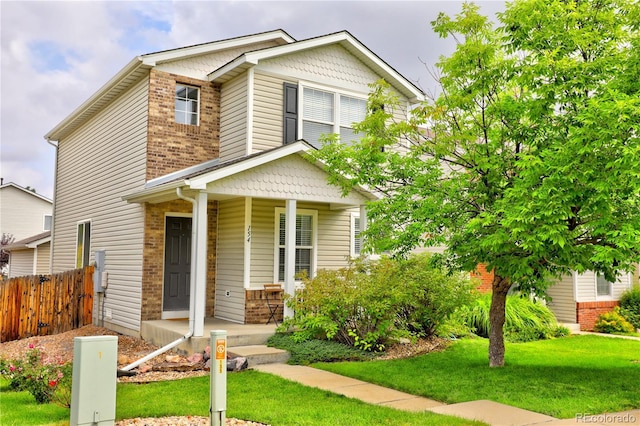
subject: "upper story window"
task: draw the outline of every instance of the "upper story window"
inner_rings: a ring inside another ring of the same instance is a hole
[[[323,134],[338,134],[343,143],[349,144],[361,137],[353,132],[352,125],[362,121],[366,115],[367,99],[363,97],[318,87],[304,86],[288,83],[284,83],[284,130],[283,138],[285,144],[302,138],[312,145],[318,147],[320,146],[320,139]]]
[[[199,121],[199,88],[195,87],[177,84],[176,86],[175,107],[175,119],[176,123],[192,125],[198,125]]]
[[[355,141],[358,137],[351,128],[352,124],[362,121],[366,114],[366,99],[358,98],[344,94],[305,87],[302,96],[302,138],[314,146],[319,147],[319,141],[322,135],[334,133],[339,134],[341,142],[349,144]]]
[[[44,215],[44,219],[43,230],[46,231],[51,231],[52,229],[52,215]]]

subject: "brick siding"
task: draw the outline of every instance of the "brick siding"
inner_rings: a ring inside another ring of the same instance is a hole
[[[192,213],[192,204],[182,200],[178,200],[162,203],[145,205],[145,228],[143,266],[141,321],[161,319],[164,269],[165,219],[165,212],[180,213]],[[208,202],[208,236],[207,259],[207,279],[205,315],[212,317],[214,312],[215,290],[215,281],[216,275],[215,268],[216,262],[217,202]]]
[[[576,302],[576,319],[579,324],[582,331],[592,331],[599,315],[613,310],[615,306],[619,305],[619,301],[601,301],[597,302]]]
[[[494,277],[493,271],[487,271],[484,264],[479,264],[476,270],[471,272],[470,275],[472,279],[477,279],[481,282],[477,288],[477,290],[483,293],[487,293],[492,291],[492,284]]]
[[[220,113],[220,87],[210,82],[189,78],[152,69],[149,76],[148,133],[146,175],[147,180],[153,179],[163,175],[219,157]],[[200,119],[198,126],[175,123],[175,90],[176,84],[182,84],[198,87],[200,91]]]
[[[245,324],[266,324],[270,316],[270,313],[266,298],[266,294],[264,290],[246,290],[245,305]],[[283,308],[279,308],[275,317],[279,323],[283,320]],[[281,294],[277,298],[282,304]]]

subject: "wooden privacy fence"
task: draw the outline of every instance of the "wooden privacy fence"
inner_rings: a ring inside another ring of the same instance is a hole
[[[83,268],[52,275],[39,275],[19,277],[0,282],[0,342],[4,342],[39,335],[48,335],[60,333],[84,326],[92,323],[93,297],[93,266]]]

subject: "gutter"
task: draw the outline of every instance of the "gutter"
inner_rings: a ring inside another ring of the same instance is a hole
[[[149,360],[177,346],[192,337],[194,333],[195,321],[195,289],[196,285],[195,262],[192,262],[191,268],[190,291],[189,324],[189,329],[187,333],[178,339],[132,363],[119,370],[123,372],[127,372]],[[196,200],[183,195],[180,186],[176,190],[177,197],[189,202],[194,206],[193,210],[195,215],[198,209],[195,208]],[[196,242],[196,228],[192,225],[192,245],[195,246]],[[192,252],[195,252],[195,247],[192,247]]]
[[[50,241],[49,266],[49,275],[53,275],[53,265],[54,243],[54,235],[56,212],[56,192],[57,186],[58,164],[58,141],[53,142],[50,138],[46,137],[45,139],[47,143],[54,147],[55,151],[54,178],[54,182],[52,202],[52,215]]]

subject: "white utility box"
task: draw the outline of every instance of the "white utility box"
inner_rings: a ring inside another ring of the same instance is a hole
[[[92,425],[106,426],[115,424],[116,403],[117,349],[117,336],[89,336],[74,338],[74,350],[72,380],[72,392],[70,418],[70,425]]]

